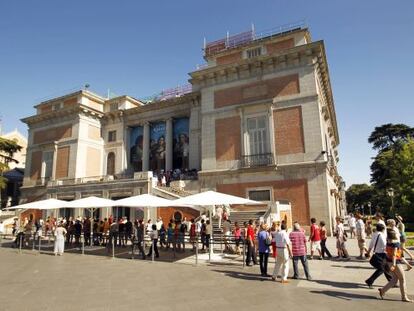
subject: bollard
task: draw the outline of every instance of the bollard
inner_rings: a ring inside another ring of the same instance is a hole
[[[84,255],[84,248],[85,240],[83,235],[82,240],[82,255]]]
[[[196,238],[196,245],[195,250],[196,254],[195,259],[196,265],[198,265],[198,235]]]
[[[132,247],[131,245],[132,251],[131,259],[134,259],[134,242],[132,242]]]
[[[39,254],[41,251],[41,236],[38,237],[39,241],[38,244],[39,250]]]
[[[152,247],[151,245],[152,249],[151,251],[152,253],[152,262],[154,262],[154,240],[152,240]]]
[[[213,250],[212,240],[210,237],[209,242],[210,242],[209,245],[208,253],[209,255],[209,263],[211,263],[211,254]]]
[[[33,237],[32,244],[32,251],[36,250],[35,249],[35,240],[36,234],[35,232]]]
[[[114,246],[115,248],[114,241],[114,237],[112,237],[112,257],[114,260],[115,256],[115,251]]]
[[[245,249],[246,243],[243,239],[243,245],[242,249],[243,255],[243,268],[244,268],[246,263],[245,262],[245,258],[246,254]]]
[[[21,253],[22,247],[22,236],[20,233],[19,238],[19,253]]]

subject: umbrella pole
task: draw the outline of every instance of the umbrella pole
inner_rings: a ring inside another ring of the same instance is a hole
[[[213,230],[211,230],[211,233],[209,247],[209,262],[211,262],[211,258],[213,255],[213,250],[214,244],[213,246],[214,241],[213,236]],[[213,228],[212,221],[212,209],[210,209],[209,212],[209,216],[210,224],[211,228]],[[214,205],[212,207],[214,210]]]
[[[89,240],[90,238],[90,244],[91,248],[92,246],[93,241],[92,243],[93,232],[93,220],[94,222],[93,218],[94,220],[93,214],[95,210],[95,208],[91,208],[90,212],[91,214],[90,229],[90,235]]]

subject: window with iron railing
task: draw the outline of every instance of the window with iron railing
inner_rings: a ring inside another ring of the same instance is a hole
[[[254,58],[259,56],[262,54],[262,50],[261,47],[256,48],[252,49],[246,51],[246,55],[248,59]]]

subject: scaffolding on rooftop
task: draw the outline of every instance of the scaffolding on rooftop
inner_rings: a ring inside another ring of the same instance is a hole
[[[221,52],[227,50],[239,47],[250,43],[254,41],[257,41],[277,36],[304,28],[306,24],[304,20],[298,22],[282,25],[277,27],[262,31],[256,32],[253,25],[251,30],[233,35],[231,37],[228,33],[225,38],[218,40],[212,42],[204,43],[204,55],[208,57]]]
[[[150,96],[142,98],[139,99],[142,101],[148,103],[158,101],[162,101],[183,96],[184,95],[192,92],[192,85],[190,84],[184,84],[186,85],[182,85],[172,88],[170,88],[163,90],[160,92]]]

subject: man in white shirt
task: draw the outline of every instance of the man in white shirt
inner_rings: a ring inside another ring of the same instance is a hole
[[[373,288],[373,284],[380,275],[384,273],[384,274],[388,281],[393,277],[386,267],[386,251],[385,253],[386,245],[386,240],[385,225],[377,223],[376,227],[376,231],[373,235],[369,246],[368,253],[369,254],[373,253],[370,263],[376,270],[365,282],[369,288]]]
[[[358,241],[358,245],[360,252],[360,256],[356,258],[358,259],[363,259],[365,254],[367,251],[365,241],[366,237],[365,224],[360,213],[357,213],[356,216],[356,236]]]
[[[286,224],[282,223],[281,230],[277,232],[275,236],[275,240],[277,251],[277,256],[272,277],[272,280],[276,281],[278,274],[281,269],[281,283],[284,284],[288,283],[287,279],[289,271],[289,258],[292,258],[292,251],[290,245],[291,243],[288,235],[286,231]]]
[[[356,220],[353,214],[349,214],[348,224],[350,228],[350,237],[351,239],[354,235],[355,237],[356,229]]]

